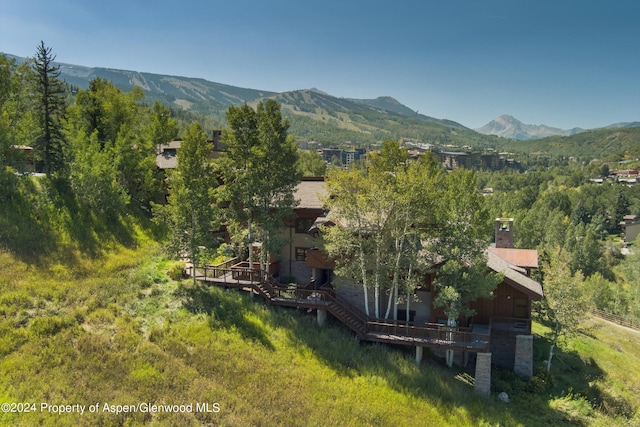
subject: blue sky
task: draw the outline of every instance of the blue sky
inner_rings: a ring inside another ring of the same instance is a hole
[[[640,121],[640,0],[522,0],[324,1],[282,0],[258,1],[164,1],[0,0],[0,52],[32,57],[41,39],[51,48],[60,62],[202,78],[231,85],[274,91],[283,91],[315,87],[338,97],[372,98],[389,95],[424,115],[457,121],[468,127],[480,127],[501,114],[511,114],[523,122],[567,128],[595,128],[622,121]]]

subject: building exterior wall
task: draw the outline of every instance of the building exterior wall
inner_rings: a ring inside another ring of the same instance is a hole
[[[310,282],[313,273],[312,268],[308,267],[306,261],[306,251],[319,245],[317,239],[310,235],[308,231],[322,211],[317,209],[296,209],[294,218],[287,222],[280,235],[281,239],[286,242],[283,246],[280,253],[280,281],[288,283],[292,281],[300,285],[305,285]]]
[[[634,224],[629,224],[622,226],[625,230],[625,241],[628,242],[633,242],[637,237],[639,233],[640,235],[640,223],[632,223]]]
[[[307,284],[311,279],[312,273],[312,269],[306,266],[306,250],[314,247],[316,243],[311,235],[307,233],[302,233],[296,232],[295,226],[289,226],[284,229],[280,236],[286,243],[283,247],[280,254],[280,280],[287,282],[294,281],[299,284]]]
[[[506,317],[510,318],[515,317],[522,317],[520,316],[516,316],[514,309],[517,299],[525,299],[527,302],[527,306],[530,310],[530,298],[525,294],[510,286],[504,282],[501,282],[494,292],[494,297],[492,301],[492,305],[493,309],[491,315],[495,317]],[[526,313],[530,313],[529,309]],[[528,319],[531,316],[527,316]]]

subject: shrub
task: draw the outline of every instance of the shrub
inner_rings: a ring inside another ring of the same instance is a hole
[[[533,393],[541,393],[554,385],[554,379],[552,373],[545,368],[544,365],[539,365],[536,369],[535,373],[529,380],[526,385],[526,391]]]
[[[30,328],[33,333],[38,336],[49,336],[54,335],[64,329],[76,324],[78,320],[76,315],[67,315],[63,316],[39,317],[32,321]]]
[[[167,274],[171,280],[178,281],[183,279],[184,275],[184,271],[185,263],[182,261],[176,261],[170,266],[168,272],[167,270]]]

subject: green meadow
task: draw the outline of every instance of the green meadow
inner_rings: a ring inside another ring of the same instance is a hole
[[[447,369],[435,357],[416,367],[411,350],[358,342],[348,330],[334,321],[319,329],[312,312],[265,306],[258,298],[217,288],[195,287],[188,281],[172,281],[166,274],[171,262],[162,257],[158,244],[145,238],[137,247],[114,246],[95,257],[75,256],[69,264],[55,256],[55,262],[32,265],[6,252],[1,253],[0,300],[0,401],[36,405],[35,411],[1,413],[0,422],[6,425],[200,425],[565,425],[634,425],[639,419],[640,372],[633,366],[640,366],[640,333],[619,328],[598,320],[590,320],[578,335],[563,342],[553,366],[552,378],[540,372],[530,381],[521,381],[508,372],[494,370],[494,395],[487,401],[473,393],[471,372]],[[536,358],[539,364],[546,355],[546,327],[536,324]],[[41,404],[86,406],[85,413],[58,414],[43,409]],[[154,405],[183,405],[183,412],[150,412]],[[495,396],[500,391],[509,392],[511,403],[502,403]],[[117,413],[118,406],[129,409],[143,403],[142,411]],[[89,414],[88,406],[97,404],[98,411]]]
[[[44,188],[17,194],[11,204],[0,204],[0,338],[0,386],[0,425],[43,426],[114,425],[224,425],[457,426],[640,425],[640,334],[593,318],[584,324],[577,335],[561,341],[549,376],[541,363],[548,355],[547,326],[534,325],[536,374],[530,381],[521,380],[508,371],[493,369],[493,396],[486,400],[473,392],[473,370],[447,369],[442,361],[431,355],[416,367],[413,349],[358,342],[350,331],[331,318],[323,328],[317,326],[314,312],[267,306],[257,297],[172,279],[167,274],[175,264],[161,250],[162,234],[139,212],[106,221],[78,207],[60,191],[52,198]],[[508,392],[510,403],[498,401],[497,393]]]

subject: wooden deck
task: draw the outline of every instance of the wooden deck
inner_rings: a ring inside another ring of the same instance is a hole
[[[490,330],[474,331],[469,328],[451,327],[439,324],[424,323],[420,324],[402,321],[385,320],[381,321],[368,318],[364,312],[330,288],[324,287],[320,289],[307,289],[280,285],[270,274],[246,268],[234,268],[227,265],[223,267],[217,266],[208,266],[196,269],[195,279],[208,284],[238,289],[258,295],[268,304],[290,307],[320,310],[325,310],[353,331],[360,340],[386,343],[446,349],[470,352],[490,352]],[[184,270],[188,275],[193,276],[193,269],[189,265]]]

